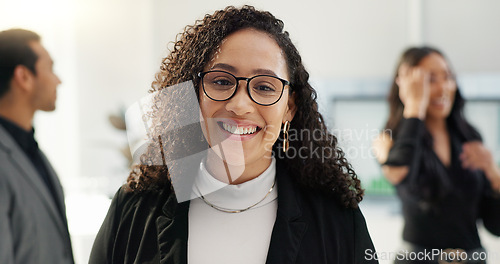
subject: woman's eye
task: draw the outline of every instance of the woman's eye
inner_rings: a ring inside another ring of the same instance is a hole
[[[218,80],[214,80],[213,82],[214,84],[224,86],[233,85],[231,81],[226,79],[220,79]]]
[[[276,91],[276,87],[273,83],[266,80],[260,80],[260,81],[253,83],[251,83],[252,88],[254,91],[263,93],[264,92],[269,93],[267,92],[272,92]]]
[[[264,85],[260,85],[254,88],[255,89],[259,91],[266,92],[276,91],[275,90],[275,89],[269,86]]]
[[[437,80],[437,76],[435,74],[431,74],[429,78],[429,82],[431,83],[435,83]]]

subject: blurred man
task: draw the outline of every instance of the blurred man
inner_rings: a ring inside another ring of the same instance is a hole
[[[13,29],[0,32],[0,263],[5,264],[37,263],[41,264],[74,263],[66,216],[62,187],[51,165],[40,150],[34,137],[33,118],[36,110],[51,111],[55,110],[56,88],[61,82],[52,70],[53,62],[49,54],[41,44],[39,35],[30,31],[19,29]]]

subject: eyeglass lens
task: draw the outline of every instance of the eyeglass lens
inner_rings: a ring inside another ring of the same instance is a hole
[[[282,81],[276,77],[261,75],[252,77],[248,82],[249,94],[254,101],[260,104],[272,104],[280,99],[284,85]],[[232,75],[228,73],[220,71],[215,71],[213,72],[207,72],[203,77],[203,83],[205,91],[210,98],[221,101],[229,99],[234,94],[239,81]]]

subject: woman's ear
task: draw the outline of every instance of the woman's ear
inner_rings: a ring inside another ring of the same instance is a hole
[[[287,109],[283,118],[282,123],[286,122],[284,121],[290,121],[290,123],[293,119],[297,110],[297,107],[295,103],[296,99],[296,94],[297,93],[293,92],[292,93],[288,98]]]

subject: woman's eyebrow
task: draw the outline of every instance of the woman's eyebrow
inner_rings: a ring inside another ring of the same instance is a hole
[[[265,69],[259,68],[261,69],[255,69],[253,72],[256,74],[262,74],[267,75],[278,76],[275,72],[269,69]]]
[[[224,63],[216,63],[218,64],[214,64],[210,69],[220,69],[229,71],[235,73],[237,72],[236,68],[234,66]]]
[[[210,69],[212,70],[215,69],[219,69],[228,71],[233,73],[237,73],[239,71],[234,66],[224,63],[216,63],[218,64],[214,64]],[[252,70],[252,73],[258,75],[262,74],[267,75],[277,76],[277,74],[273,71],[269,69],[257,68],[259,69],[256,69]]]

